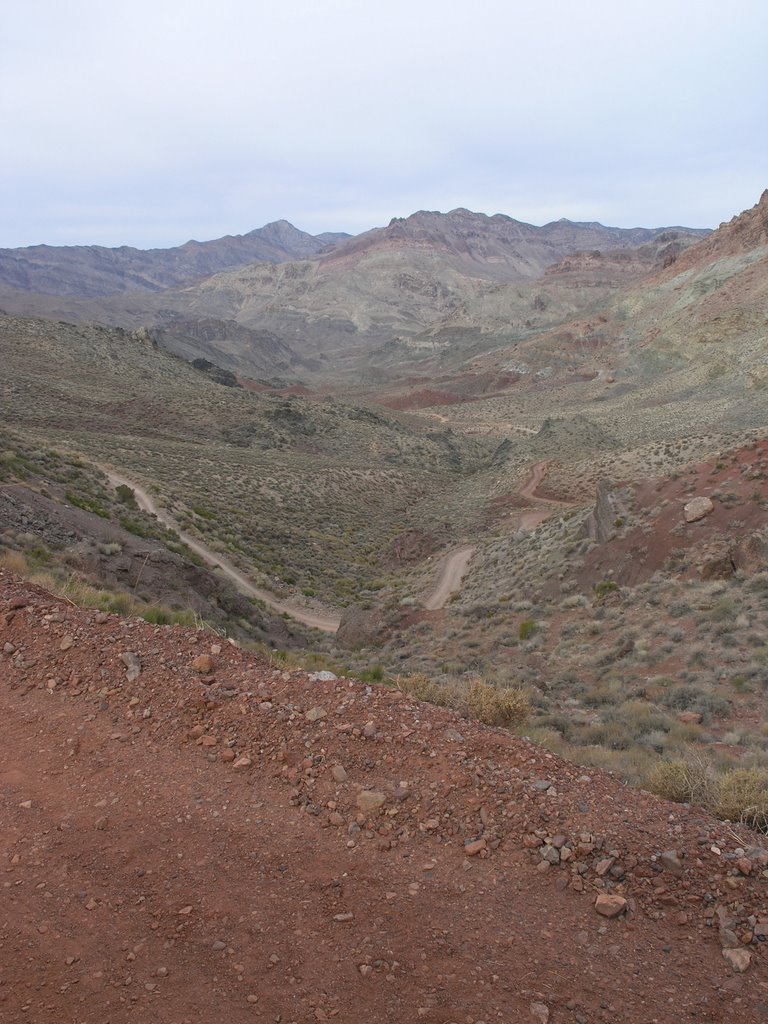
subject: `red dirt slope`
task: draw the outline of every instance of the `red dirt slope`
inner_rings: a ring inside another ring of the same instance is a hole
[[[0,758],[0,861],[4,886],[0,933],[0,1018],[4,1022],[154,1022],[414,1022],[445,1024],[727,1021],[768,1020],[768,977],[765,971],[767,853],[704,814],[626,789],[605,774],[583,771],[506,732],[479,726],[389,690],[344,680],[314,682],[302,672],[284,673],[208,634],[108,617],[70,607],[40,590],[0,573],[0,708],[4,724]],[[610,920],[594,910],[598,896],[627,900],[621,915]],[[731,960],[750,964],[744,974],[733,971],[721,948]]]

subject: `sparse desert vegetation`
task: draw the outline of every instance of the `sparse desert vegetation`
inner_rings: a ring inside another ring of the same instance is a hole
[[[766,629],[768,409],[754,375],[759,349],[742,335],[738,358],[710,348],[694,360],[688,340],[676,333],[674,357],[659,344],[635,343],[642,318],[654,310],[678,330],[678,313],[668,305],[673,271],[667,268],[649,290],[599,297],[604,313],[562,329],[525,327],[514,353],[456,336],[447,350],[441,327],[416,361],[412,343],[367,352],[355,375],[345,363],[345,387],[237,386],[232,374],[203,373],[158,348],[149,333],[0,317],[9,419],[0,471],[7,502],[26,481],[36,496],[91,519],[92,543],[25,531],[22,518],[2,535],[6,562],[77,600],[169,621],[193,614],[249,641],[269,643],[272,658],[303,645],[304,660],[381,685],[395,685],[488,723],[503,724],[585,765],[597,765],[681,799],[698,799],[690,765],[707,763],[706,804],[719,812],[762,806],[758,783],[768,766]],[[112,467],[147,489],[189,537],[197,538],[278,597],[335,610],[343,621],[337,638],[264,630],[264,610],[223,589],[202,605],[189,589],[165,601],[149,591],[135,544],[155,544],[190,568],[205,568],[181,538],[138,507],[131,486],[110,487],[99,466]],[[445,554],[460,545],[472,546],[470,569],[443,609],[422,609]],[[746,262],[716,254],[733,288],[746,275],[745,295],[759,289]],[[702,520],[688,521],[682,508],[701,495],[712,505]]]

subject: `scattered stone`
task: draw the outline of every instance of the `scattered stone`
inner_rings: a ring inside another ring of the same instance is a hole
[[[325,709],[319,706],[315,706],[307,711],[305,714],[305,718],[310,722],[314,722],[322,719],[326,717],[327,713]]]
[[[683,863],[675,850],[667,850],[661,854],[659,861],[665,869],[678,876],[682,875],[684,871],[684,867]]]
[[[194,659],[192,663],[193,669],[200,674],[205,675],[211,674],[215,668],[215,663],[213,658],[207,654],[201,654]]]
[[[740,947],[739,939],[736,933],[728,927],[721,927],[719,931],[719,938],[721,945],[724,949],[735,949]]]
[[[234,761],[233,766],[233,770],[244,770],[251,767],[253,762],[251,758],[246,755],[242,755]]]
[[[133,682],[140,676],[142,669],[141,662],[137,654],[133,652],[124,652],[120,654],[120,659],[126,667],[126,677],[129,682]]]
[[[598,895],[594,905],[596,912],[600,915],[610,919],[616,918],[626,911],[627,900],[619,895],[603,893]]]
[[[530,1004],[530,1012],[533,1019],[540,1024],[548,1024],[550,1014],[548,1006],[541,1002],[534,1002]]]
[[[380,791],[370,790],[363,790],[358,796],[356,802],[359,809],[364,813],[372,813],[380,809],[386,801],[386,794]]]
[[[230,748],[226,748],[221,751],[220,757],[222,761],[226,763],[230,763],[234,761],[236,757],[235,751]]]
[[[346,771],[342,765],[337,764],[332,767],[331,772],[333,779],[338,783],[343,783],[347,781],[348,775]]]
[[[540,780],[535,780],[534,785],[534,789],[540,792],[545,792],[549,790],[553,785],[552,781],[547,779]]]
[[[74,644],[74,637],[71,635],[65,635],[62,639],[59,645],[60,651],[66,651],[72,648]]]
[[[548,844],[541,847],[539,852],[541,853],[542,860],[554,865],[558,864],[560,861],[560,853],[557,848],[550,844]]]
[[[743,973],[749,968],[751,961],[751,954],[749,950],[742,948],[726,948],[722,950],[722,954],[726,961],[733,970],[738,973]]]
[[[487,844],[484,838],[483,838],[465,843],[464,850],[465,854],[470,857],[478,855],[487,848]]]
[[[710,498],[701,496],[694,498],[685,505],[683,510],[686,522],[691,523],[702,519],[714,511],[714,505]]]
[[[338,677],[332,672],[327,670],[323,670],[308,674],[309,681],[314,682],[328,682],[337,680]]]

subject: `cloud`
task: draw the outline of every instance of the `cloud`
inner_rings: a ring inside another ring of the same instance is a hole
[[[562,216],[607,220],[621,225],[670,223],[715,224],[756,201],[766,182],[768,139],[763,127],[768,96],[763,50],[768,27],[768,7],[761,1],[710,2],[518,0],[478,0],[470,5],[446,5],[435,0],[392,0],[384,6],[349,0],[289,0],[279,5],[231,0],[106,5],[99,0],[30,0],[5,12],[0,94],[4,141],[0,186],[10,199],[0,232],[0,246],[39,242],[159,245],[241,231],[284,216],[306,229],[357,231],[420,208],[447,209],[460,205],[537,222]]]

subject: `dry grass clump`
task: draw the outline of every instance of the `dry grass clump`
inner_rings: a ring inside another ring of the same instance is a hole
[[[26,577],[28,573],[28,566],[26,558],[22,552],[10,550],[6,550],[0,554],[0,568],[17,574]]]
[[[451,706],[452,691],[446,686],[441,685],[421,671],[397,677],[396,682],[400,690],[418,700],[440,706]]]
[[[452,708],[464,714],[468,717],[486,724],[515,728],[522,726],[528,719],[531,709],[530,701],[526,691],[519,687],[498,686],[480,676],[459,677],[440,684],[423,673],[414,673],[397,678],[398,687],[404,692],[422,701]]]
[[[52,572],[31,568],[23,553],[15,551],[5,551],[0,556],[0,568],[14,573],[79,607],[94,609],[116,615],[139,617],[154,625],[172,625],[193,626],[197,624],[195,613],[189,610],[173,610],[159,603],[147,604],[133,595],[123,591],[114,592],[94,587],[73,573],[63,579]]]
[[[751,826],[763,823],[768,816],[768,773],[756,767],[730,769],[718,780],[717,797],[713,809],[719,817],[733,821],[739,821]]]
[[[691,751],[684,757],[658,762],[650,772],[647,783],[650,789],[665,798],[678,802],[690,802],[702,805],[720,818],[763,829],[768,817],[768,773],[759,767],[731,768],[717,776],[710,760],[702,754]]]
[[[470,682],[466,695],[466,704],[468,712],[471,717],[487,724],[511,727],[518,727],[524,724],[530,713],[530,702],[527,694],[524,690],[514,687],[497,687],[477,676]]]
[[[647,781],[648,788],[666,799],[678,802],[691,802],[711,807],[716,798],[717,786],[713,765],[707,757],[697,751],[691,750],[683,757],[658,761],[650,771]]]

